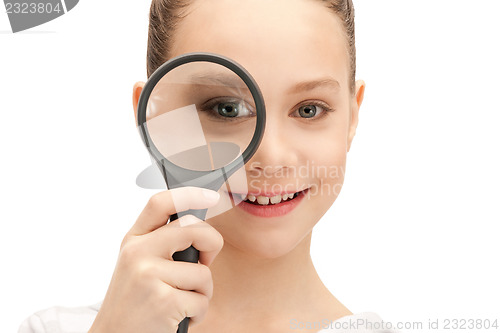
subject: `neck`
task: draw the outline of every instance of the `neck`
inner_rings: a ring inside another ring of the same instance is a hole
[[[311,232],[292,251],[278,258],[262,258],[244,252],[230,244],[225,243],[223,248],[210,267],[212,272],[214,284],[214,293],[210,303],[211,312],[222,318],[230,316],[234,319],[248,320],[250,318],[257,320],[264,320],[268,318],[302,316],[315,313],[333,313],[341,305],[322,283],[314,267],[310,254]]]

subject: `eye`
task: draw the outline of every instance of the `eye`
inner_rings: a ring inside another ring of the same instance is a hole
[[[315,120],[320,118],[327,114],[325,113],[334,110],[326,104],[318,101],[319,102],[310,102],[307,104],[303,104],[291,115],[295,117],[308,119]]]

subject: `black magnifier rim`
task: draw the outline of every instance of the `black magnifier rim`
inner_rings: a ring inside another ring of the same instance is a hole
[[[261,141],[265,127],[266,115],[265,106],[262,94],[256,82],[247,70],[233,60],[219,54],[203,52],[196,52],[192,53],[187,53],[173,58],[161,65],[150,77],[146,83],[141,93],[138,104],[137,119],[137,124],[141,129],[142,135],[145,145],[151,149],[151,151],[158,155],[159,159],[165,158],[154,145],[145,126],[143,126],[146,121],[146,114],[149,98],[156,84],[170,71],[182,65],[193,62],[209,62],[221,65],[229,69],[238,75],[247,86],[251,93],[255,103],[257,120],[254,134],[248,146],[242,154],[244,163],[247,163],[255,153]]]

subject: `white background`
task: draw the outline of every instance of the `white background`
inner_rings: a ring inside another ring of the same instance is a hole
[[[390,1],[356,0],[357,77],[366,80],[367,86],[359,126],[348,160],[347,174],[341,195],[314,230],[312,252],[317,269],[332,293],[353,312],[374,311],[387,321],[426,321],[430,318],[500,318],[500,247],[499,178],[500,110],[498,102],[500,1],[463,1]],[[54,305],[73,306],[94,304],[103,298],[113,271],[122,237],[134,222],[152,192],[135,186],[135,178],[150,162],[135,127],[131,97],[133,82],[146,79],[146,48],[149,1],[82,1],[65,16],[23,33],[12,34],[3,7],[0,14],[0,112],[2,118],[0,178],[0,331],[15,332],[21,321],[31,313]]]

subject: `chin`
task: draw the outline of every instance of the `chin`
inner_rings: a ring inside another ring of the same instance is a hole
[[[291,231],[285,235],[281,232],[274,232],[263,234],[236,234],[229,234],[222,232],[221,233],[224,238],[224,246],[231,247],[249,256],[264,259],[275,259],[286,255],[295,250],[310,232],[304,232],[298,233]]]

